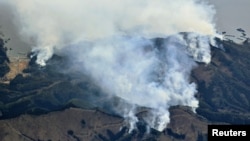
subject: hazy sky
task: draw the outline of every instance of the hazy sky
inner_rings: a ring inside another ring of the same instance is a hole
[[[13,56],[18,57],[16,56],[19,52],[20,53],[26,52],[31,49],[28,47],[29,45],[25,43],[25,42],[21,40],[18,33],[18,29],[16,27],[13,22],[13,18],[14,16],[9,7],[2,3],[1,4],[1,0],[0,1],[0,32],[1,32],[5,35],[4,38],[4,39],[8,39],[8,38],[12,39],[5,45],[9,48],[11,48],[14,50],[10,50],[7,52],[9,56]],[[1,35],[0,35],[1,38],[3,36]]]
[[[216,15],[215,19],[218,31],[220,32],[225,31],[229,34],[233,34],[236,35],[239,33],[235,30],[238,28],[243,28],[246,32],[248,37],[250,34],[250,0],[206,0],[208,1],[214,5],[216,10]],[[30,49],[27,44],[22,41],[16,34],[17,30],[13,24],[12,25],[11,21],[13,18],[13,16],[9,8],[2,4],[0,0],[0,31],[2,31],[6,36],[4,37],[10,37],[11,41],[7,44],[7,46],[12,48],[15,50],[9,51],[9,55],[14,55],[18,52],[22,52],[26,50],[26,51]]]
[[[235,29],[239,28],[243,28],[248,34],[249,37],[250,29],[250,0],[209,0],[215,7],[217,12],[216,15],[216,21],[218,30],[225,31],[226,31],[229,33],[235,33],[236,30]]]

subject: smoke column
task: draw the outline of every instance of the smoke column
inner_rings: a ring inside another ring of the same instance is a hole
[[[144,119],[151,127],[161,131],[166,127],[169,120],[169,114],[168,107],[175,105],[184,105],[193,107],[194,109],[198,107],[198,101],[194,96],[197,91],[195,83],[190,83],[189,78],[191,70],[196,66],[196,61],[200,62],[209,63],[211,58],[209,44],[213,43],[211,37],[216,35],[213,20],[215,12],[212,6],[203,1],[197,0],[106,0],[72,0],[68,1],[54,0],[0,0],[14,9],[15,19],[20,25],[19,34],[24,40],[35,44],[32,48],[33,52],[37,53],[37,63],[42,66],[46,66],[46,62],[55,53],[62,53],[72,57],[81,67],[80,68],[83,72],[87,74],[102,88],[104,92],[112,96],[118,97],[126,101],[126,104],[121,103],[116,109],[118,114],[120,114],[130,122],[132,128],[138,120],[135,115],[137,106],[152,108],[151,115]],[[159,37],[166,38],[161,47],[157,47],[151,39]],[[178,34],[181,32],[189,32],[185,34]]]

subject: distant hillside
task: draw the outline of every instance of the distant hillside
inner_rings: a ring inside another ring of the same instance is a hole
[[[235,124],[250,124],[250,73],[250,44],[246,42],[242,46],[229,41],[224,41],[219,43],[224,46],[224,50],[220,50],[216,48],[212,48],[212,61],[208,66],[201,65],[193,71],[193,77],[198,84],[198,97],[200,102],[200,106],[197,111],[197,113],[203,116],[212,121],[217,121],[230,123]]]

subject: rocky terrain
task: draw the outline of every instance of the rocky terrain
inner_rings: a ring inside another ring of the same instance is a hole
[[[48,62],[46,67],[40,67],[35,62],[35,57],[29,61],[26,68],[7,83],[3,83],[6,75],[12,71],[11,66],[4,47],[4,40],[0,39],[0,70],[2,79],[0,85],[0,140],[3,141],[65,141],[63,140],[82,141],[90,140],[97,141],[129,141],[146,140],[150,141],[154,140],[171,141],[206,141],[207,127],[208,124],[250,124],[250,80],[248,76],[250,75],[250,45],[247,41],[243,45],[236,44],[230,41],[217,41],[223,48],[218,48],[212,47],[212,61],[209,65],[201,64],[192,72],[191,80],[196,82],[198,89],[197,97],[199,100],[200,104],[195,115],[189,107],[177,106],[170,109],[171,122],[163,132],[159,132],[154,130],[148,130],[142,119],[137,124],[137,129],[128,134],[128,127],[126,121],[112,112],[112,106],[115,102],[107,102],[104,98],[106,95],[91,80],[91,79],[77,71],[73,72],[70,76],[66,74],[68,61],[65,57],[54,55]],[[146,110],[137,114],[138,118],[142,116]],[[100,103],[102,108],[96,108]]]

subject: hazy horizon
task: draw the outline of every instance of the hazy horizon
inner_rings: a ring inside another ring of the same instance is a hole
[[[239,34],[240,33],[236,31],[237,28],[241,28],[245,30],[247,35],[248,36],[249,36],[250,30],[250,21],[248,17],[250,2],[249,0],[208,0],[206,1],[210,3],[215,6],[216,12],[215,20],[214,18],[216,25],[216,27],[219,33],[226,31],[228,35],[229,34],[232,34],[238,36]],[[1,0],[0,1],[0,31],[6,36],[3,38],[7,39],[10,38],[11,40],[5,45],[9,48],[12,48],[13,50],[7,52],[10,57],[13,56],[15,57],[18,53],[29,52],[31,49],[30,45],[24,42],[18,35],[18,31],[15,25],[17,23],[13,23],[13,15],[10,8],[2,3],[1,4]]]
[[[248,0],[208,0],[209,2],[215,6],[216,12],[215,20],[217,28],[220,32],[226,31],[227,32],[231,34],[237,34],[236,28],[241,28],[245,30],[248,35],[250,32],[250,25],[249,14],[248,14],[250,11],[249,7],[250,5],[250,1]]]

